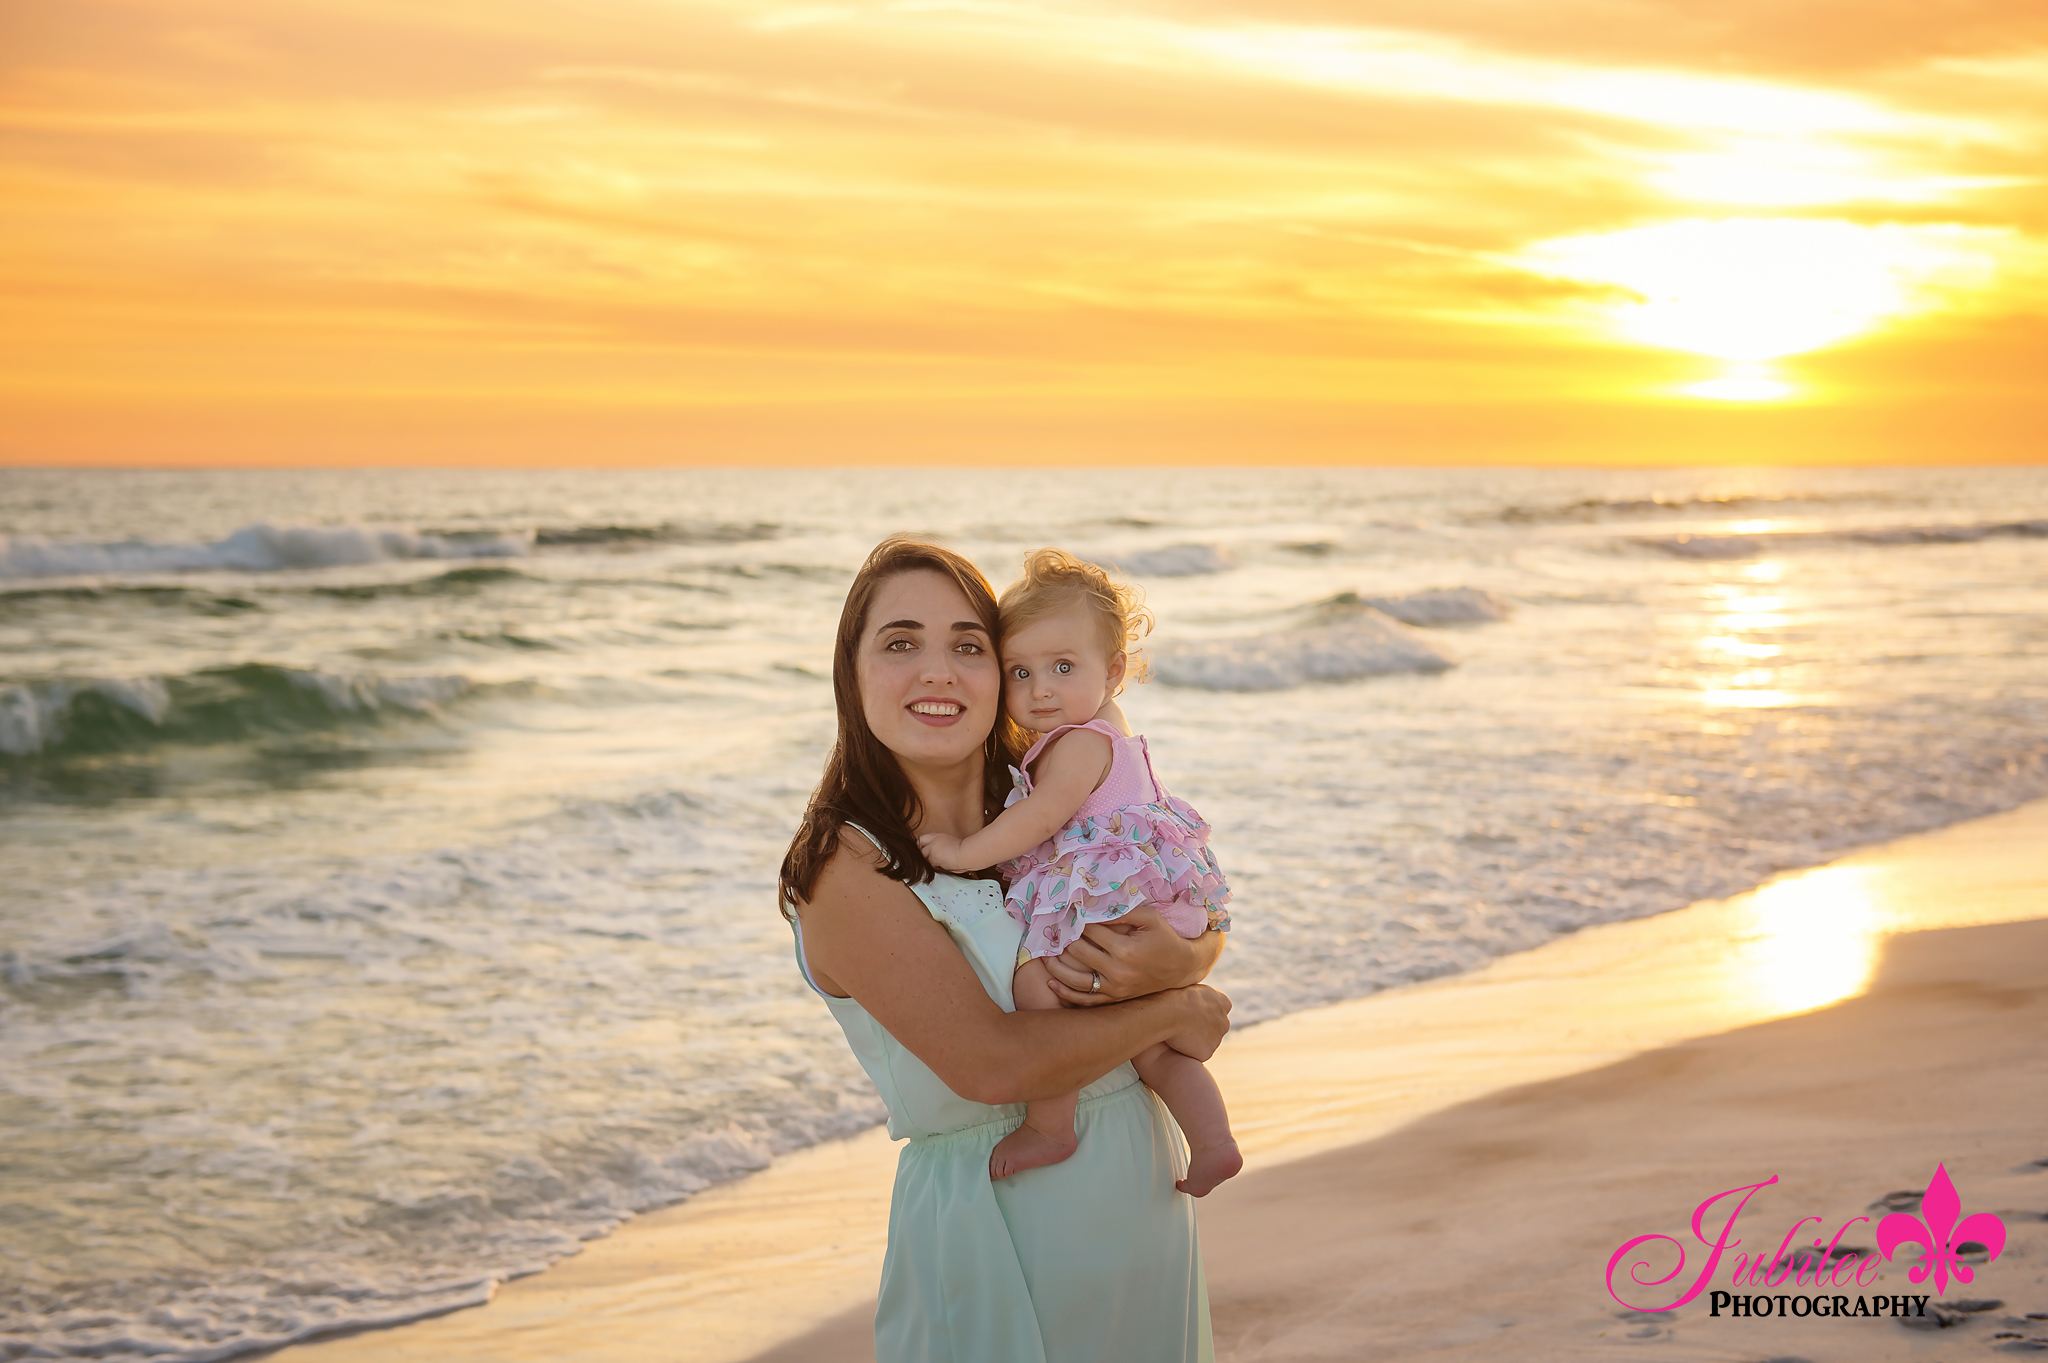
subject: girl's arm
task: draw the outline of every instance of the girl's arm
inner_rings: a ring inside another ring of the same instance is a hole
[[[1055,996],[1068,1006],[1097,1006],[1201,982],[1219,960],[1225,945],[1225,933],[1213,929],[1194,939],[1181,938],[1150,905],[1144,905],[1112,923],[1091,924],[1058,956],[1043,958]]]
[[[828,992],[853,998],[960,1097],[989,1104],[1020,1102],[1074,1092],[1160,1040],[1198,1059],[1211,1055],[1228,1028],[1229,999],[1204,985],[1174,990],[1102,1009],[1002,1011],[989,996],[960,950],[905,885],[878,873],[873,855],[853,850],[862,844],[843,834],[841,847],[822,872],[811,900],[801,906],[804,950],[813,979]]]
[[[965,871],[992,866],[1032,850],[1066,824],[1107,775],[1113,755],[1110,740],[1093,730],[1076,730],[1062,736],[1036,761],[1031,794],[1008,809],[978,832],[964,839],[937,833],[921,835],[919,846],[934,865],[949,871]]]

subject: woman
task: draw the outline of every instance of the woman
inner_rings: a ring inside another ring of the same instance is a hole
[[[1009,987],[1022,930],[1005,913],[999,884],[934,873],[917,848],[920,833],[972,834],[1001,809],[1017,735],[1002,713],[996,602],[987,582],[967,560],[939,547],[897,537],[876,548],[848,592],[833,660],[839,739],[782,870],[781,891],[796,930],[799,966],[834,1014],[888,1106],[890,1134],[911,1140],[899,1159],[876,1323],[877,1363],[1206,1363],[1213,1355],[1192,1203],[1172,1187],[1184,1164],[1178,1133],[1127,1061],[1156,1041],[1204,1059],[1227,1031],[1228,999],[1199,983],[1221,951],[1220,934],[1182,940],[1153,913],[1128,918],[1129,934],[1097,929],[1054,964],[1056,989],[1075,1009],[1013,1012]],[[1081,1090],[1075,1158],[992,1184],[987,1165],[993,1145],[1022,1119],[1024,1102]]]

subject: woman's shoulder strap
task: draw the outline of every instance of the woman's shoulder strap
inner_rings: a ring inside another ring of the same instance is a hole
[[[943,916],[936,907],[931,885],[907,884],[906,886],[933,917],[944,921]],[[841,826],[859,833],[871,846],[875,852],[886,858],[887,854],[883,849],[879,840],[863,826],[849,821],[844,821]],[[947,873],[939,872],[937,877],[944,878]]]

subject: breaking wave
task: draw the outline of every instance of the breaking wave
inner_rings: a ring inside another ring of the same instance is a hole
[[[0,761],[97,755],[169,745],[208,745],[334,729],[374,722],[385,716],[426,717],[473,689],[466,678],[454,675],[390,678],[248,663],[162,678],[70,679],[0,683]]]
[[[1997,537],[2048,537],[2048,520],[2021,521],[1940,526],[1903,526],[1804,532],[1782,532],[1739,535],[1687,534],[1639,538],[1632,542],[1682,558],[1707,559],[1739,559],[1759,557],[1783,548],[1811,544],[1862,544],[1880,546],[1972,543]]]
[[[0,579],[214,571],[262,572],[365,565],[416,560],[449,560],[526,557],[536,550],[620,551],[663,545],[720,545],[769,540],[783,534],[781,525],[765,522],[667,522],[656,524],[601,524],[501,530],[418,530],[402,526],[366,524],[303,526],[256,523],[211,542],[75,541],[0,535]]]
[[[1451,657],[1411,628],[1366,605],[1346,609],[1342,617],[1271,633],[1159,647],[1148,661],[1152,675],[1165,684],[1216,691],[1245,692],[1286,690],[1316,682],[1339,682],[1384,675],[1443,672],[1456,664]]]
[[[1313,618],[1323,622],[1352,618],[1368,608],[1407,625],[1426,628],[1453,625],[1488,623],[1506,620],[1513,610],[1507,601],[1493,593],[1470,587],[1430,589],[1400,596],[1368,596],[1353,592],[1344,592],[1316,604]]]
[[[654,544],[731,544],[774,539],[782,533],[782,527],[773,523],[672,522],[646,525],[606,524],[543,528],[535,532],[533,544],[543,548],[604,548],[627,549]]]
[[[1224,547],[1212,544],[1184,543],[1098,560],[1101,564],[1134,578],[1195,576],[1225,572],[1238,566],[1235,557]]]
[[[230,570],[250,572],[360,565],[403,560],[519,557],[531,552],[534,537],[524,532],[473,532],[421,533],[403,527],[370,525],[286,526],[261,523],[241,527],[220,540],[207,543],[142,541],[98,542],[0,536],[0,578]]]
[[[724,795],[663,786],[618,801],[577,797],[511,839],[346,861],[252,867],[239,882],[140,866],[108,913],[38,913],[36,933],[10,933],[0,951],[0,1064],[10,1100],[44,1103],[72,1120],[94,1103],[57,1065],[26,1063],[76,1038],[101,1062],[149,1072],[152,1100],[183,1118],[152,1150],[152,1167],[172,1196],[124,1189],[54,1233],[61,1244],[102,1236],[189,1236],[169,1264],[129,1255],[107,1270],[15,1274],[0,1283],[0,1358],[86,1358],[134,1363],[209,1363],[335,1332],[390,1325],[488,1301],[499,1282],[538,1271],[633,1216],[765,1167],[776,1155],[868,1129],[885,1113],[836,1030],[778,969],[713,986],[694,963],[709,952],[752,960],[723,906],[711,915],[675,887],[686,880],[721,905],[742,901],[753,872],[737,859],[787,835],[781,809],[734,807]],[[274,1040],[226,1076],[156,1057],[191,1055],[226,1001],[254,989],[266,1000],[259,1013],[231,1013]],[[621,1025],[663,1026],[708,1005],[747,1029],[682,1059],[618,1046]],[[358,1158],[353,1182],[332,1175],[337,1130],[375,1153],[397,1127],[459,1106],[469,1122],[402,1162]],[[546,1042],[451,1059],[427,1040],[448,1026],[476,1035],[505,1026]],[[120,1028],[78,1002],[114,993],[177,1003],[158,1026]],[[299,1040],[350,1036],[361,1048],[310,1091]],[[608,1093],[601,1115],[552,1098],[579,1085]],[[755,1065],[765,1084],[719,1077],[735,1060]],[[253,1125],[242,1115],[258,1094],[272,1097]],[[602,985],[597,1027],[583,990]],[[221,1205],[241,1214],[221,1236]]]
[[[1725,496],[1706,495],[1638,498],[1587,498],[1550,506],[1510,506],[1477,519],[1519,524],[1577,523],[1629,517],[1713,514],[1765,510],[1781,510],[1792,507],[1891,501],[1889,497],[1869,495],[1832,496],[1812,493],[1785,495],[1738,494]]]

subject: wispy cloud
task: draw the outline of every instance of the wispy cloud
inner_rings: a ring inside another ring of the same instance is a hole
[[[2048,141],[2048,27],[1989,7],[1876,7],[1848,54],[1823,52],[1779,8],[1632,0],[1544,7],[1552,26],[1477,0],[1351,5],[1028,5],[1003,2],[792,5],[457,0],[428,8],[378,0],[76,0],[10,13],[0,72],[0,284],[8,298],[0,387],[18,418],[12,457],[79,457],[179,431],[186,452],[270,408],[382,430],[496,428],[488,410],[665,413],[679,432],[708,410],[866,411],[909,430],[929,411],[1009,430],[1022,407],[1078,426],[1227,401],[1275,419],[1438,403],[1666,404],[1688,380],[1688,355],[1911,354],[1994,323],[2030,355],[2038,333],[1999,320],[2048,314],[2041,160]],[[543,458],[563,427],[541,422],[513,454]]]

